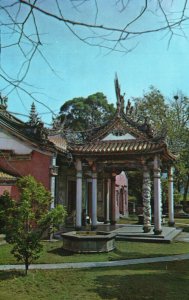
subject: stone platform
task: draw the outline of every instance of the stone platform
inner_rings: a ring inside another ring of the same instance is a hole
[[[169,243],[177,237],[182,231],[181,229],[178,229],[174,227],[162,226],[162,233],[158,235],[154,234],[154,230],[153,232],[154,227],[152,226],[150,232],[146,233],[143,232],[143,226],[141,225],[129,225],[131,224],[123,225],[110,225],[100,224],[96,227],[99,228],[96,230],[104,230],[110,231],[116,233],[116,240],[140,241],[145,242],[152,242]]]
[[[147,233],[143,233],[143,225],[123,224],[109,225],[111,224],[98,223],[96,230],[97,231],[104,231],[111,232],[116,234],[116,240],[137,241],[145,242],[149,242],[156,243],[154,242],[165,243],[169,243],[175,239],[182,231],[182,229],[178,229],[174,227],[162,226],[162,233],[158,235],[154,234],[153,230],[154,228],[152,225],[151,230],[151,231]],[[69,228],[67,227],[62,231],[67,232],[75,230],[73,227]],[[89,225],[85,226],[87,227],[82,227],[82,230],[91,230]]]

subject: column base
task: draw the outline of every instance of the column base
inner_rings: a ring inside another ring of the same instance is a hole
[[[110,223],[112,225],[116,225],[116,221],[115,220],[111,220]]]
[[[147,233],[151,231],[151,226],[143,226],[143,229],[144,233]]]
[[[168,223],[169,227],[174,227],[175,226],[175,222],[173,221],[169,221]]]
[[[104,224],[109,224],[110,222],[111,221],[108,220],[104,221]]]
[[[162,231],[161,229],[157,230],[159,229],[155,229],[153,230],[155,235],[159,235],[163,232]]]

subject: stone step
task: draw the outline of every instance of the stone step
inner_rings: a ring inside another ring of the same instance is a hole
[[[140,235],[138,234],[132,235],[125,233],[118,234],[117,233],[116,240],[135,241],[141,242],[164,243],[171,243],[182,231],[182,229],[180,229],[172,228],[172,229],[165,233],[158,236],[159,235],[151,235],[153,234],[147,235],[142,234]]]

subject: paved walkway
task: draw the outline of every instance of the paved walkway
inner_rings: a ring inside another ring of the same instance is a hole
[[[70,263],[46,264],[34,264],[30,265],[29,269],[53,270],[54,269],[71,269],[76,268],[74,269],[87,268],[110,267],[123,266],[139,264],[153,263],[158,262],[166,262],[175,261],[188,260],[189,258],[189,254],[182,254],[178,255],[168,256],[162,257],[144,258],[136,259],[132,259],[116,261],[96,262],[90,262]],[[26,266],[22,265],[0,265],[0,271],[11,270],[24,270]]]

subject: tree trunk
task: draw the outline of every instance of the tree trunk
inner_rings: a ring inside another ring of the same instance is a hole
[[[27,276],[28,271],[29,267],[29,262],[27,257],[26,256],[25,263],[25,275]]]

